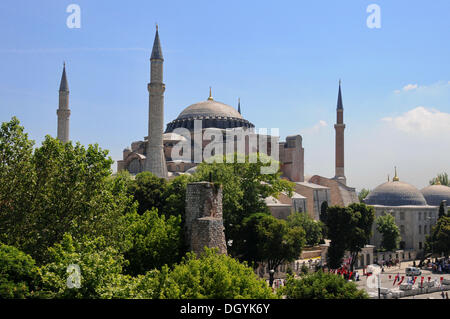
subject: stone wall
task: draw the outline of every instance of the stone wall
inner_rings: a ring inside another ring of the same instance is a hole
[[[218,248],[220,253],[227,254],[222,214],[222,187],[208,182],[188,183],[186,194],[186,204],[185,227],[186,241],[190,250],[198,254],[202,252],[205,246],[211,248]]]

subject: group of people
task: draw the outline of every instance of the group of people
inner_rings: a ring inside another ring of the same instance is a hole
[[[430,262],[429,261],[428,267],[432,268],[432,272],[441,274],[444,273],[450,273],[450,259],[448,258],[442,258],[437,260],[434,263]]]
[[[397,267],[400,263],[399,259],[398,258],[394,259],[389,258],[391,259],[387,260],[379,260],[377,263],[382,269],[384,272],[384,267],[390,268],[393,267]]]

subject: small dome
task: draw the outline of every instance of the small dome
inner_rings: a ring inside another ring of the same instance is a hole
[[[431,185],[427,187],[426,187],[421,190],[421,192],[425,198],[428,204],[428,205],[435,206],[439,206],[443,200],[446,200],[448,205],[450,205],[450,187],[443,185]]]
[[[372,191],[369,194],[364,201],[367,205],[399,206],[413,205],[422,206],[426,206],[427,202],[421,192],[414,186],[404,182],[396,180],[387,182],[378,186]]]

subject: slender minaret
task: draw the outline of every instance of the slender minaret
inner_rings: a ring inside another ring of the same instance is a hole
[[[69,120],[71,112],[69,108],[69,91],[67,78],[66,76],[65,63],[64,61],[63,71],[60,85],[59,94],[59,107],[57,111],[58,121],[57,133],[57,137],[61,142],[65,143],[69,141]]]
[[[344,171],[344,133],[345,125],[343,121],[343,107],[341,89],[341,82],[339,79],[339,87],[337,105],[337,122],[335,125],[336,137],[335,146],[336,150],[335,159],[335,179],[339,181],[346,186],[346,179]]]
[[[163,82],[163,61],[164,63],[158,31],[158,26],[156,26],[156,32],[150,60],[151,62],[151,77],[149,85],[148,83],[149,99],[149,121],[148,136],[147,155],[145,166],[145,170],[151,172],[157,176],[163,178],[167,178],[167,169],[164,155],[163,144],[164,106],[164,97],[165,85]]]
[[[241,113],[240,100],[240,98],[238,98],[238,111],[240,115]]]

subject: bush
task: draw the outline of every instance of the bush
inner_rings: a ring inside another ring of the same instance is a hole
[[[252,269],[246,263],[242,264],[237,260],[225,255],[218,254],[216,250],[205,248],[204,252],[198,259],[194,253],[188,253],[181,263],[175,266],[171,272],[167,266],[159,272],[153,272],[145,277],[153,278],[158,277],[159,289],[153,297],[158,298],[181,299],[256,299],[261,299],[276,298],[264,280],[259,279]]]
[[[37,269],[35,265],[35,261],[28,255],[14,247],[6,245],[0,243],[0,299],[9,298],[24,298],[32,296],[30,292],[34,287],[34,281],[37,276]]]
[[[349,282],[337,275],[329,273],[325,273],[320,270],[320,271],[310,274],[302,276],[300,279],[295,279],[291,276],[288,277],[285,287],[282,288],[281,293],[285,295],[289,299],[365,299],[369,297],[366,292],[358,289],[355,283]]]

